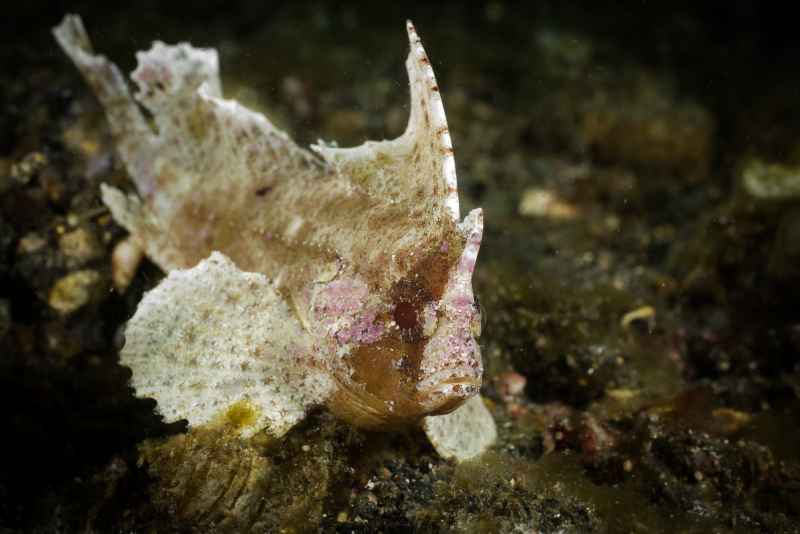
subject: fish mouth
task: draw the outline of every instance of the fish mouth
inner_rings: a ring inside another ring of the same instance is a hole
[[[423,406],[428,415],[441,415],[450,413],[471,397],[475,395],[480,391],[481,379],[474,376],[451,376],[445,379],[438,381],[433,385],[419,390],[416,396],[418,403]]]

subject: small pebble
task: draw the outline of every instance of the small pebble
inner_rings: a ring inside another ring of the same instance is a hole
[[[69,266],[72,267],[79,267],[101,256],[102,251],[95,236],[85,228],[79,228],[72,231],[62,234],[59,239],[59,248],[62,254],[67,257]]]
[[[13,164],[11,170],[12,177],[18,182],[22,184],[26,184],[31,181],[32,177],[47,164],[47,159],[45,155],[40,152],[32,152],[27,155],[21,160]]]
[[[37,251],[43,248],[48,242],[42,237],[35,233],[29,233],[22,237],[18,242],[17,251],[21,254],[29,254]]]
[[[527,380],[526,380],[525,376],[513,371],[501,373],[497,378],[497,384],[498,392],[505,401],[509,401],[516,397],[521,396],[524,392]]]
[[[635,321],[643,321],[652,322],[655,318],[656,313],[654,308],[651,306],[642,306],[625,314],[620,321],[621,326],[626,329]]]
[[[578,210],[576,206],[558,198],[553,192],[547,190],[536,188],[529,188],[523,192],[522,197],[518,209],[519,214],[523,216],[548,218],[558,220],[565,220],[574,219],[578,214]]]
[[[630,459],[626,459],[623,464],[623,470],[626,472],[630,472],[632,471],[634,467],[633,463]]]
[[[143,258],[144,254],[143,250],[134,241],[131,237],[127,237],[118,243],[114,248],[112,254],[112,279],[114,287],[119,293],[124,293],[132,280],[140,263]]]
[[[101,276],[97,271],[91,270],[80,270],[68,274],[55,283],[50,292],[48,300],[50,307],[63,314],[69,314],[77,310],[86,305],[94,294],[98,293],[99,285],[101,281]]]

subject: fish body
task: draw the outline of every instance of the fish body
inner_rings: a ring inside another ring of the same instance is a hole
[[[103,105],[119,153],[137,189],[134,195],[103,185],[102,197],[115,219],[131,233],[130,240],[169,275],[145,296],[128,326],[120,360],[133,370],[132,384],[139,396],[155,398],[166,420],[186,419],[195,426],[209,423],[225,411],[245,403],[253,415],[241,434],[248,435],[263,429],[278,437],[303,417],[311,406],[325,404],[334,414],[364,429],[392,429],[422,423],[438,450],[459,459],[474,456],[495,440],[494,422],[478,396],[483,370],[479,345],[480,312],[475,303],[471,280],[482,236],[483,218],[479,208],[460,219],[453,150],[440,93],[430,63],[412,24],[406,24],[411,49],[407,61],[412,109],[406,131],[398,138],[344,149],[322,144],[302,149],[263,115],[223,98],[216,50],[155,42],[149,51],[137,53],[138,65],[131,77],[138,90],[133,95],[115,64],[94,53],[79,17],[69,16],[53,31],[59,43],[76,64]],[[475,435],[467,447],[454,448],[446,441],[465,442],[464,436],[446,437],[461,425]]]

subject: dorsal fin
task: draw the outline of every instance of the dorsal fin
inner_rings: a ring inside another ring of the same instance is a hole
[[[411,104],[409,121],[404,133],[394,140],[368,141],[359,146],[350,148],[338,148],[319,144],[311,147],[339,170],[341,174],[350,177],[356,185],[375,195],[380,195],[398,202],[426,203],[434,216],[445,212],[454,222],[460,219],[455,164],[452,145],[441,96],[430,61],[412,23],[408,20],[407,27],[410,49],[406,64],[409,79]]]
[[[53,29],[54,36],[65,51],[81,71],[105,110],[117,149],[126,165],[130,175],[140,189],[144,189],[152,179],[149,162],[153,149],[153,133],[139,108],[131,96],[127,83],[118,68],[104,56],[94,54],[93,48],[80,17],[75,15],[66,15],[61,23]],[[144,152],[148,157],[141,157]]]
[[[101,98],[124,163],[136,185],[139,200],[105,188],[103,195],[115,219],[126,227],[152,260],[166,270],[194,266],[212,251],[222,251],[244,270],[266,274],[292,287],[299,287],[323,273],[336,272],[344,265],[370,278],[376,287],[386,288],[407,274],[426,252],[441,248],[443,241],[458,247],[458,202],[454,161],[442,103],[430,63],[411,23],[407,26],[411,49],[407,60],[411,97],[410,119],[405,133],[395,140],[369,143],[350,149],[317,148],[321,158],[298,146],[262,114],[221,97],[217,57],[213,50],[159,43],[137,55],[140,64],[132,76],[139,89],[132,95],[115,65],[92,52],[80,19],[69,16],[54,30],[62,45]]]

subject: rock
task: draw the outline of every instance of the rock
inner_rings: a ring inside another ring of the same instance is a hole
[[[102,256],[103,250],[95,236],[90,231],[85,228],[78,228],[60,236],[58,245],[61,252],[67,259],[67,266],[71,268],[81,267],[89,262]]]
[[[565,220],[574,219],[578,214],[578,208],[574,205],[559,198],[551,191],[546,190],[539,188],[529,188],[523,192],[518,209],[520,215],[534,217],[542,217],[557,220]]]
[[[711,114],[697,103],[680,101],[664,82],[644,76],[630,87],[612,88],[608,94],[599,93],[594,101],[588,104],[582,122],[582,136],[586,145],[599,160],[619,163],[636,168],[659,169],[663,172],[684,175],[697,179],[705,178],[708,174],[713,152],[715,125]]]
[[[117,292],[124,293],[134,276],[138,267],[144,256],[144,252],[132,237],[127,237],[115,245],[112,254],[112,282]]]
[[[600,163],[615,165],[652,174],[683,177],[699,180],[708,176],[714,153],[716,124],[712,113],[695,99],[687,98],[676,89],[677,83],[669,76],[611,62],[601,65],[596,60],[591,69],[582,60],[565,67],[569,62],[551,62],[546,54],[534,59],[541,62],[542,74],[537,73],[537,86],[531,89],[538,94],[528,115],[529,123],[526,134],[536,145],[561,149],[565,146],[571,151]],[[604,74],[598,77],[593,74],[602,70]]]
[[[45,155],[40,152],[31,152],[21,160],[13,164],[11,168],[11,175],[16,181],[22,184],[26,184],[30,182],[34,175],[38,173],[47,163],[47,159]]]
[[[199,427],[165,440],[148,440],[140,448],[141,458],[154,482],[151,488],[151,496],[156,506],[184,522],[205,531],[226,532],[311,532],[321,521],[325,499],[343,475],[344,464],[337,459],[338,446],[348,439],[340,432],[345,428],[326,418],[306,429],[295,429],[279,441],[265,441],[261,435],[249,440],[241,439],[228,421],[221,421],[218,426]]]
[[[743,188],[750,196],[763,200],[787,200],[800,198],[800,168],[794,168],[775,163],[767,163],[758,159],[751,159],[742,166],[740,177]]]
[[[47,240],[38,234],[32,232],[23,236],[19,241],[17,247],[17,252],[23,255],[30,254],[38,251],[47,245]]]
[[[508,371],[503,373],[502,373],[496,377],[497,390],[503,400],[507,402],[510,402],[522,396],[523,398],[527,380],[523,375],[513,371]]]
[[[70,273],[57,281],[53,286],[49,294],[48,300],[50,307],[63,314],[70,314],[84,306],[91,301],[93,296],[99,293],[102,277],[96,270],[80,270]]]

